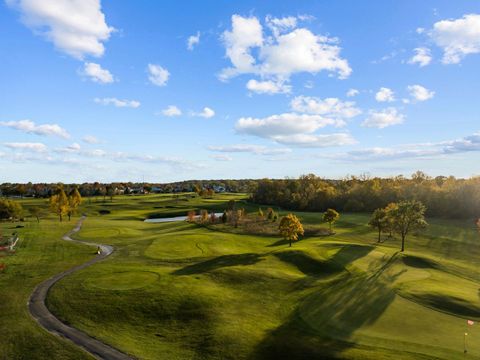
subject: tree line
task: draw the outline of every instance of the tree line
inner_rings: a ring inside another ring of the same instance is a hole
[[[256,187],[251,196],[251,201],[255,203],[273,205],[291,210],[310,211],[324,211],[331,208],[346,212],[372,212],[376,209],[384,208],[391,203],[413,200],[423,203],[427,208],[426,215],[430,216],[450,218],[469,218],[476,219],[480,217],[480,177],[461,179],[440,176],[433,178],[421,172],[417,172],[409,178],[401,176],[389,178],[350,177],[342,180],[330,180],[321,178],[311,174],[302,176],[297,179],[285,179],[279,180],[267,179],[259,180]]]

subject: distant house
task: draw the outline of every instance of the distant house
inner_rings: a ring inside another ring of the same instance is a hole
[[[214,185],[213,188],[213,190],[217,193],[222,193],[226,191],[226,188],[223,186],[218,185]]]

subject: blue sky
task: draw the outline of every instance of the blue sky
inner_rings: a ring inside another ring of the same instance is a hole
[[[6,0],[0,4],[0,182],[25,182],[142,181],[163,182],[187,179],[290,177],[311,173],[330,178],[366,173],[376,176],[408,175],[419,169],[433,175],[471,176],[479,174],[480,128],[479,122],[480,58],[480,2],[471,1],[311,1],[307,2],[257,1],[199,1],[179,2],[71,0]]]

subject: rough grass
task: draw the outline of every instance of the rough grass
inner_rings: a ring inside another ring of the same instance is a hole
[[[431,226],[425,233],[407,237],[407,253],[399,254],[400,239],[387,239],[381,244],[376,244],[377,234],[366,226],[369,214],[343,214],[332,236],[319,236],[327,227],[318,213],[297,213],[307,227],[314,230],[290,247],[278,237],[249,234],[247,230],[198,226],[184,222],[156,224],[141,222],[147,217],[183,215],[190,209],[222,210],[230,198],[241,200],[241,196],[227,194],[208,200],[183,196],[176,200],[168,195],[118,197],[112,203],[86,202],[83,209],[89,216],[77,238],[113,244],[118,250],[110,259],[64,279],[51,290],[48,303],[54,313],[84,331],[142,359],[452,359],[463,359],[463,335],[466,330],[466,318],[480,319],[480,269],[476,265],[479,254],[478,235],[469,222],[430,219]],[[469,329],[468,359],[480,359],[480,329],[475,325]],[[253,212],[258,210],[258,206],[244,203],[244,207]],[[110,209],[110,214],[98,215],[98,210]],[[86,256],[89,249],[78,248]],[[64,344],[52,336],[54,342]]]

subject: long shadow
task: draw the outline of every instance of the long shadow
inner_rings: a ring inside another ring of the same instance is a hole
[[[293,265],[299,270],[306,275],[318,277],[319,276],[327,276],[338,272],[343,270],[343,267],[338,264],[331,261],[321,261],[313,258],[301,251],[291,250],[293,251],[287,251],[275,253],[273,255],[283,261]]]
[[[203,273],[215,270],[221,268],[242,265],[252,265],[264,259],[259,254],[251,253],[245,253],[243,254],[224,255],[209,260],[190,265],[178,270],[176,270],[171,274],[178,275],[189,275]]]
[[[340,265],[344,267],[356,260],[365,256],[375,248],[372,246],[361,245],[355,244],[347,244],[342,246],[342,248],[329,260]]]
[[[384,312],[395,298],[395,291],[386,285],[394,281],[402,272],[391,275],[384,273],[394,260],[395,254],[377,271],[373,275],[344,273],[326,286],[308,295],[300,304],[285,323],[270,333],[257,347],[252,357],[256,359],[343,359],[341,352],[355,344],[349,342],[353,333],[362,327],[374,323]],[[337,257],[337,261],[344,263],[365,254],[366,250],[353,245],[346,247],[342,254]]]
[[[266,246],[269,247],[275,247],[283,245],[287,245],[289,244],[289,240],[281,239],[273,243]],[[296,241],[292,243],[295,243],[300,241],[303,239],[300,239]]]

